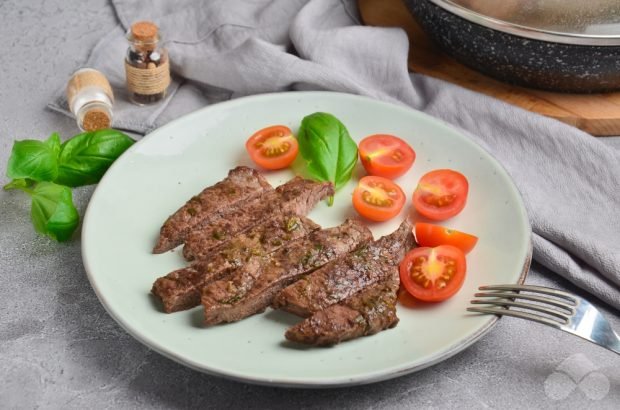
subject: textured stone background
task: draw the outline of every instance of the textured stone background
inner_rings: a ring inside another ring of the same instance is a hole
[[[0,191],[0,408],[52,408],[73,409],[96,408],[327,408],[350,409],[383,408],[617,408],[620,401],[620,357],[572,336],[540,325],[508,318],[503,320],[482,340],[461,354],[429,369],[393,380],[366,386],[328,390],[289,390],[240,384],[195,372],[151,351],[127,335],[104,311],[87,281],[81,260],[79,236],[67,244],[58,244],[35,234],[29,222],[29,199],[21,193]],[[1,0],[0,8],[0,168],[5,169],[13,139],[43,138],[58,130],[65,139],[78,131],[73,121],[44,109],[55,90],[64,86],[70,74],[78,68],[98,39],[116,24],[113,11],[105,0],[92,0],[68,3],[60,0]],[[531,275],[528,281],[573,290],[571,285],[550,276]],[[75,199],[82,216],[93,189],[89,187],[76,190]],[[616,328],[620,329],[620,313],[601,306]],[[612,149],[620,149],[620,138],[606,140]],[[588,374],[573,381],[580,372]]]

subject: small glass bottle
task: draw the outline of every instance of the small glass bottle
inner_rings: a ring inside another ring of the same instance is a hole
[[[160,37],[158,28],[154,23],[147,21],[133,23],[126,38],[130,43],[125,60],[126,81],[130,100],[139,105],[155,103],[165,98],[166,91],[170,83],[170,70],[167,50],[159,45]]]
[[[107,79],[103,73],[91,68],[84,68],[75,72],[70,79],[67,85],[66,91],[67,99],[70,111],[75,115],[78,126],[83,131],[94,131],[100,129],[110,128],[112,121],[112,107],[114,100],[112,89]]]

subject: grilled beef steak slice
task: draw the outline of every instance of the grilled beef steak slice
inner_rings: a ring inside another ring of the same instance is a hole
[[[383,330],[396,326],[399,320],[396,315],[396,303],[399,284],[398,276],[374,284],[346,299],[323,310],[318,311],[298,324],[289,329],[284,335],[288,340],[309,345],[328,346],[363,336],[373,335]]]
[[[187,235],[193,227],[209,220],[220,212],[235,206],[247,199],[273,189],[258,171],[244,166],[240,166],[231,170],[226,178],[212,186],[206,188],[200,193],[192,198],[184,205],[166,220],[161,229],[157,243],[153,249],[153,253],[161,253],[170,250],[183,243]]]
[[[305,217],[277,212],[265,221],[227,242],[201,260],[194,263],[188,267],[174,271],[164,277],[157,279],[153,285],[152,293],[162,301],[165,312],[169,313],[192,308],[200,304],[200,291],[206,283],[220,279],[233,268],[237,268],[248,262],[250,258],[264,257],[292,241],[302,237],[313,231],[320,229],[319,225]]]
[[[337,303],[371,285],[398,273],[398,265],[406,253],[413,245],[414,241],[410,224],[405,220],[396,231],[359,249],[334,263],[327,265],[294,283],[283,290],[273,299],[272,307],[284,310],[302,317],[306,317],[333,304]]]
[[[237,270],[227,278],[212,283],[203,288],[201,301],[205,311],[205,324],[211,325],[223,322],[233,322],[263,311],[271,303],[272,299],[280,290],[300,277],[329,262],[333,261],[372,239],[372,233],[358,221],[348,220],[338,227],[316,231],[305,237],[290,243],[263,260],[255,259],[249,264]]]
[[[197,260],[203,258],[216,247],[229,240],[238,234],[256,225],[272,214],[280,212],[288,214],[306,215],[321,199],[334,194],[333,184],[326,182],[318,182],[296,177],[288,182],[278,187],[274,191],[266,193],[259,197],[247,202],[241,207],[222,214],[199,229],[195,229],[188,235],[183,252],[186,259],[191,260]]]

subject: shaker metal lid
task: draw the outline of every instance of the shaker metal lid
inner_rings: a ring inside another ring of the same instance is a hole
[[[620,45],[620,0],[428,0],[458,16],[477,24],[500,31],[531,39],[560,43],[581,45],[614,46]]]

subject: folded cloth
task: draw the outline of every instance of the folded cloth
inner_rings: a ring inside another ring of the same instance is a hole
[[[121,24],[97,45],[85,65],[102,70],[110,79],[117,97],[114,127],[145,133],[183,114],[216,102],[250,94],[290,90],[329,90],[359,94],[412,107],[450,123],[486,149],[503,164],[522,193],[533,229],[534,259],[542,265],[620,310],[620,152],[572,127],[436,79],[409,73],[407,69],[408,39],[401,29],[364,27],[360,25],[354,1],[322,0],[226,0],[186,0],[178,2],[154,1],[146,5],[141,0],[112,0]],[[174,80],[167,98],[159,104],[147,107],[136,107],[128,103],[124,89],[123,57],[127,46],[124,34],[132,22],[149,18],[159,24],[170,53]],[[59,92],[51,108],[69,114],[63,93]]]

